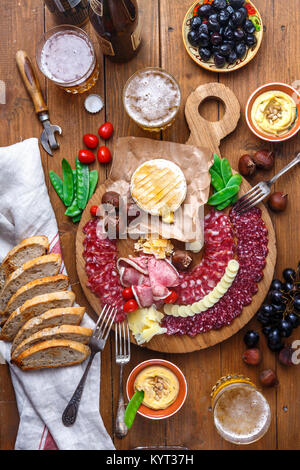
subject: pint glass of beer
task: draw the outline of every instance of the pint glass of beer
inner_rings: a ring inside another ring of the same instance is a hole
[[[95,85],[99,75],[99,69],[93,46],[87,34],[81,29],[75,26],[67,25],[61,25],[52,28],[44,34],[37,47],[36,57],[37,63],[42,73],[49,79],[67,92],[73,94],[77,94],[85,92]]]
[[[179,110],[181,98],[180,88],[175,78],[163,69],[154,67],[149,67],[138,71],[131,76],[125,85],[123,92],[123,103],[126,111],[130,118],[138,124],[143,130],[158,132],[172,125]]]
[[[271,414],[269,405],[266,399],[253,383],[247,378],[241,375],[229,375],[221,378],[213,388],[211,395],[214,424],[219,434],[226,440],[235,444],[250,444],[260,439],[267,431],[270,424]]]

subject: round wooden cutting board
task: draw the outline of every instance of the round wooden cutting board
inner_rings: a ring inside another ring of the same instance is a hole
[[[205,143],[213,152],[218,152],[220,140],[235,129],[239,118],[240,107],[235,95],[226,86],[216,83],[199,86],[189,97],[186,104],[186,117],[191,131],[191,135],[187,143],[202,147]],[[257,294],[253,296],[252,303],[244,308],[240,316],[235,319],[230,325],[191,337],[184,335],[157,335],[149,342],[142,346],[147,348],[165,353],[185,353],[210,347],[227,339],[239,331],[254,315],[258,310],[266,297],[273,277],[276,260],[276,243],[275,234],[271,219],[265,206],[260,204],[263,219],[268,230],[268,246],[269,252],[267,256],[263,279],[260,282]],[[85,261],[82,255],[84,238],[83,227],[90,219],[90,207],[101,203],[102,196],[112,182],[108,179],[104,184],[100,185],[89,202],[83,214],[78,228],[76,240],[76,258],[77,270],[80,282],[88,301],[97,314],[101,313],[101,306],[99,298],[93,294],[91,290],[86,287],[88,280],[85,271]],[[222,100],[226,106],[225,114],[222,120],[217,122],[209,122],[200,117],[198,111],[201,100],[215,96]],[[133,253],[134,240],[127,239],[118,242],[119,257],[126,256]],[[247,181],[243,179],[240,194],[247,192],[251,187]],[[135,343],[133,336],[131,341]]]

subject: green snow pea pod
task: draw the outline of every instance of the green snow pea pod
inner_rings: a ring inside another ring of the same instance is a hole
[[[81,210],[80,214],[77,215],[73,217],[72,218],[73,223],[76,223],[80,221],[81,220],[82,212]]]
[[[98,181],[98,171],[96,170],[91,170],[89,174],[89,191],[88,200],[90,199],[94,192],[96,188]]]
[[[128,428],[132,428],[131,427],[134,421],[137,411],[141,404],[144,398],[144,391],[141,391],[137,390],[132,397],[127,406],[125,411],[124,420],[125,423]]]
[[[222,190],[225,186],[222,177],[212,168],[210,168],[209,173],[210,171],[211,179],[211,183],[214,188],[218,191]]]
[[[242,182],[242,178],[240,174],[234,174],[230,179],[227,184],[226,187],[233,186],[231,185],[236,185],[240,186]]]
[[[88,201],[89,191],[89,172],[88,165],[81,163],[77,156],[76,161],[76,174],[77,182],[76,186],[77,196],[76,194],[78,208],[83,210],[85,208]]]
[[[221,159],[218,155],[214,153],[214,163],[212,167],[211,168],[215,171],[221,176],[222,176],[221,169]]]
[[[225,185],[227,185],[228,182],[232,176],[232,171],[229,163],[227,159],[225,158],[224,157],[221,161],[221,171],[223,180]]]
[[[63,184],[63,188],[64,202],[66,206],[70,206],[71,205],[74,198],[74,197],[73,174],[72,169],[69,163],[66,159],[63,159],[62,162]]]
[[[74,194],[74,198],[72,203],[71,206],[69,206],[65,212],[65,215],[72,217],[74,217],[82,213],[82,210],[78,208],[77,201],[76,192],[77,194],[76,185],[77,179],[76,174],[76,170],[72,170],[73,176]]]
[[[63,183],[60,177],[52,170],[50,170],[49,173],[49,177],[54,189],[62,201],[64,202],[63,187]]]
[[[227,200],[221,204],[220,203],[217,207],[216,205],[216,210],[220,211],[224,209],[229,205],[233,205],[237,200],[238,198],[238,194],[237,194],[229,200]]]
[[[217,206],[232,198],[235,194],[237,194],[239,190],[239,186],[237,185],[232,185],[234,186],[226,187],[220,191],[212,195],[208,200],[208,204],[215,206]]]

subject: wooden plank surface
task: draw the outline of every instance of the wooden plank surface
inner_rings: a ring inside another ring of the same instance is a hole
[[[94,33],[89,24],[85,28],[94,41],[100,64],[100,78],[93,91],[105,97],[105,109],[98,115],[89,117],[83,108],[84,96],[69,97],[39,76],[50,110],[51,121],[62,126],[61,148],[53,159],[41,151],[47,185],[58,222],[65,261],[78,302],[86,306],[89,313],[94,315],[86,300],[79,284],[74,261],[76,227],[64,215],[63,205],[49,184],[48,173],[50,169],[58,171],[63,157],[74,163],[84,133],[94,132],[106,118],[115,124],[115,137],[130,135],[150,137],[138,128],[125,116],[120,93],[128,77],[139,67],[161,65],[176,77],[181,87],[183,102],[180,113],[172,127],[160,135],[151,136],[184,143],[189,135],[183,112],[184,102],[189,93],[199,85],[211,81],[219,81],[233,89],[243,109],[249,95],[258,85],[275,80],[292,84],[299,76],[299,28],[300,14],[297,0],[289,0],[287,8],[283,9],[281,4],[272,0],[256,0],[255,4],[260,10],[266,29],[261,49],[254,60],[245,68],[230,74],[212,74],[199,68],[188,56],[181,41],[181,22],[191,0],[139,0],[143,22],[143,45],[137,57],[127,64],[119,65],[102,58]],[[119,449],[131,449],[138,446],[183,445],[191,449],[229,449],[236,448],[220,438],[213,427],[209,398],[210,388],[220,376],[232,372],[244,373],[258,383],[259,372],[264,368],[271,367],[277,369],[280,385],[265,392],[272,408],[272,423],[269,431],[262,440],[246,449],[300,449],[299,424],[300,398],[299,394],[300,376],[297,366],[287,369],[279,364],[274,354],[266,348],[265,338],[261,335],[260,344],[263,354],[263,363],[258,367],[245,366],[241,358],[244,349],[243,336],[249,327],[261,330],[255,318],[240,332],[220,345],[201,351],[184,355],[157,354],[137,347],[132,347],[132,360],[125,370],[125,379],[132,368],[143,360],[155,357],[166,358],[176,363],[186,375],[189,388],[188,398],[180,413],[164,421],[154,422],[138,416],[133,428],[125,439],[120,441],[113,435],[118,389],[118,369],[114,363],[114,342],[113,337],[102,355],[101,391],[100,410],[107,429]],[[43,32],[55,24],[53,19],[40,0],[29,0],[25,2],[0,2],[0,79],[5,81],[7,92],[6,105],[0,105],[0,145],[5,146],[33,136],[39,137],[41,129],[17,71],[15,63],[15,52],[22,47],[34,59],[36,44]],[[290,192],[287,212],[272,217],[276,230],[278,251],[277,274],[286,266],[295,266],[300,256],[299,232],[300,188],[300,169],[296,168],[293,172],[282,177],[276,185],[276,189]],[[7,366],[0,364],[0,450],[13,449],[18,425],[18,415]],[[233,166],[237,166],[238,159],[246,151],[253,151],[267,146],[251,134],[242,115],[237,130],[221,143],[221,153],[228,158]],[[273,147],[276,153],[275,172],[292,159],[299,147],[299,136],[288,142]],[[222,104],[208,101],[199,109],[206,119],[217,120],[223,113]],[[100,171],[100,180],[104,181],[108,170],[95,165]],[[259,173],[250,183],[271,175]],[[299,339],[299,328],[289,340]],[[113,140],[108,144],[113,150]]]

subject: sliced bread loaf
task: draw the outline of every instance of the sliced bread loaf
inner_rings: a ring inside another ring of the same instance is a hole
[[[32,281],[18,289],[16,293],[10,298],[2,315],[0,313],[0,324],[3,324],[13,312],[23,305],[25,301],[29,300],[36,296],[68,289],[69,281],[66,275],[59,274],[55,276],[45,277]]]
[[[79,325],[81,322],[85,311],[85,307],[67,307],[65,308],[59,308],[51,309],[36,317],[34,317],[27,321],[20,329],[14,339],[11,348],[11,352],[12,354],[19,344],[25,340],[30,336],[45,328],[49,328],[61,325]]]
[[[13,363],[21,353],[34,345],[43,341],[63,339],[68,340],[77,341],[84,344],[88,344],[91,335],[94,330],[80,326],[68,325],[62,325],[49,328],[45,328],[41,330],[30,336],[17,346],[15,350],[10,356]]]
[[[8,277],[0,294],[0,312],[4,311],[7,304],[10,299],[16,292],[19,288],[36,279],[48,276],[54,276],[58,274],[62,261],[60,255],[55,253],[54,253],[36,258],[25,263]]]
[[[75,294],[71,291],[62,291],[38,296],[26,301],[22,306],[12,313],[2,328],[0,339],[12,341],[21,327],[30,319],[43,313],[52,308],[56,308],[71,307],[75,300]]]
[[[56,367],[69,366],[81,363],[90,355],[90,348],[86,345],[75,341],[60,339],[51,339],[53,340],[43,341],[23,351],[17,358],[15,362],[21,369],[25,370],[45,368]]]
[[[44,255],[48,253],[49,249],[49,242],[47,236],[35,236],[33,237],[27,238],[14,247],[12,250],[10,250],[2,262],[0,269],[0,290],[3,288],[5,281],[14,271],[20,267],[25,263],[30,260]]]

